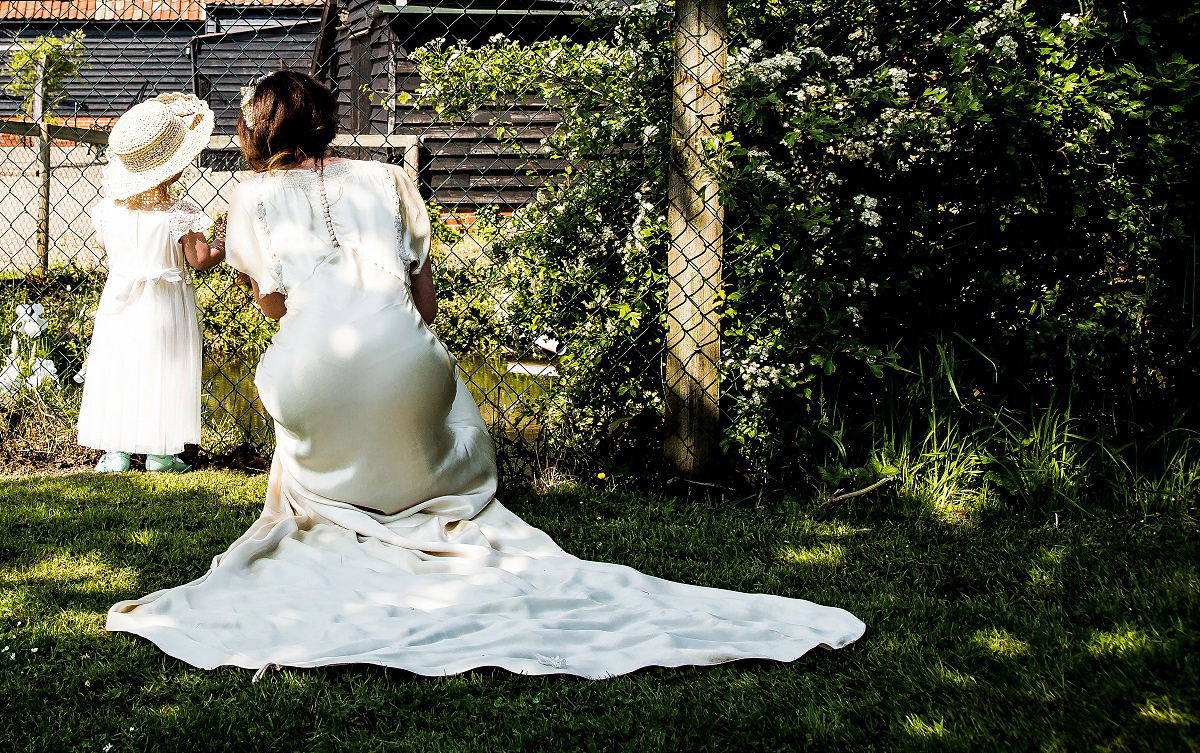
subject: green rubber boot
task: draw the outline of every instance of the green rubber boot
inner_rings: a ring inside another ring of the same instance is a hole
[[[100,460],[95,469],[98,472],[124,472],[129,470],[131,461],[129,453],[116,451],[112,451],[106,453]]]
[[[171,455],[161,455],[147,454],[145,466],[147,471],[156,472],[181,473],[191,470],[191,466]]]

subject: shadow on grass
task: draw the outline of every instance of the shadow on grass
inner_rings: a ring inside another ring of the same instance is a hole
[[[522,677],[489,668],[449,678],[420,678],[398,671],[359,666],[272,672],[256,685],[243,670],[200,671],[164,656],[144,640],[103,632],[103,612],[112,602],[194,579],[256,517],[265,481],[222,472],[173,478],[93,475],[0,481],[0,647],[0,697],[17,700],[0,719],[0,750],[248,749],[253,750],[530,750],[851,749],[1159,749],[1195,746],[1199,702],[1196,630],[1200,610],[1200,541],[1190,524],[1093,523],[1055,528],[1008,524],[952,525],[933,519],[883,519],[854,507],[823,515],[790,504],[759,508],[641,494],[576,490],[540,495],[510,491],[503,502],[578,556],[629,565],[653,575],[713,587],[776,593],[848,608],[868,624],[867,636],[846,650],[814,652],[790,664],[750,660],[712,668],[650,669],[600,683],[568,677]]]

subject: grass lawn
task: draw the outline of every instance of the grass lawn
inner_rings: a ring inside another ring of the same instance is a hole
[[[817,650],[791,664],[746,661],[710,668],[650,669],[607,681],[519,676],[492,669],[434,680],[367,666],[273,671],[255,685],[245,670],[200,671],[164,655],[143,639],[103,631],[105,609],[114,602],[194,579],[254,518],[260,508],[266,477],[206,471],[180,477],[94,474],[0,479],[0,751],[368,751],[634,750],[638,751],[846,749],[1200,750],[1200,537],[1192,518],[1116,522],[991,519],[973,524],[890,516],[860,499],[829,513],[796,502],[760,507],[590,489],[508,493],[503,502],[579,556],[631,565],[653,575],[716,587],[801,597],[850,609],[869,625],[863,640],[841,651]]]

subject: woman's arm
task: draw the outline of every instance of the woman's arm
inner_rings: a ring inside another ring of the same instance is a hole
[[[247,275],[243,273],[238,276],[244,282],[248,282],[255,300],[260,308],[267,317],[276,320],[281,319],[287,312],[285,294],[278,292],[274,292],[264,295],[260,295],[257,283]]]
[[[411,292],[414,304],[427,325],[433,322],[437,313],[437,305],[432,272],[432,261],[427,261],[421,270],[411,276]]]
[[[396,189],[399,204],[398,209],[404,228],[402,237],[397,239],[399,243],[408,245],[417,260],[413,263],[422,266],[420,271],[410,275],[410,292],[415,306],[426,324],[431,324],[436,317],[437,307],[432,270],[432,260],[428,258],[431,238],[431,225],[426,206],[416,183],[400,166],[388,164]]]

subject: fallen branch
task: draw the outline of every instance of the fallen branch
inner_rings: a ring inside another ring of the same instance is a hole
[[[681,477],[673,477],[664,482],[667,484],[671,484],[678,481],[682,481],[688,484],[705,487],[725,490],[728,491],[735,491],[732,487],[716,483],[706,482],[688,479]]]
[[[825,501],[821,506],[824,508],[830,507],[838,502],[865,494],[889,482],[893,481],[896,477],[886,477],[865,488],[855,491],[842,494],[836,494]]]

